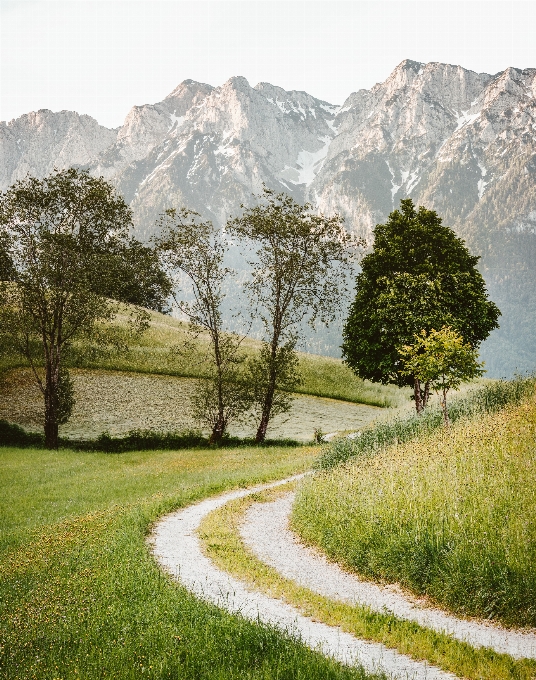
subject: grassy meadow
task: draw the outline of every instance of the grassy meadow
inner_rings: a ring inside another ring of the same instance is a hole
[[[175,376],[189,378],[202,378],[207,375],[208,369],[204,355],[208,342],[206,335],[201,334],[197,341],[198,347],[189,351],[183,346],[188,339],[187,326],[184,322],[156,312],[151,312],[150,326],[147,332],[129,340],[129,351],[111,351],[103,352],[96,349],[88,353],[86,347],[74,346],[70,363],[75,367]],[[360,379],[339,359],[304,353],[300,353],[300,369],[304,383],[297,389],[299,393],[382,407],[397,407],[407,399],[406,391],[402,393],[397,387],[377,385]],[[246,337],[242,346],[246,355],[251,354],[261,346],[258,341]],[[118,316],[117,324],[120,328],[127,317]]]
[[[121,455],[1,448],[0,505],[0,674],[2,678],[57,680],[110,678],[259,679],[347,680],[367,677],[359,669],[344,668],[274,629],[248,622],[198,600],[160,571],[145,540],[152,523],[160,516],[203,497],[235,487],[277,479],[309,468],[317,451],[309,448],[267,448],[128,453]]]
[[[507,654],[500,654],[487,648],[476,648],[445,633],[437,632],[411,621],[403,620],[388,612],[375,612],[368,607],[336,601],[321,595],[282,576],[273,568],[257,558],[243,540],[239,530],[246,512],[254,503],[270,501],[296,487],[296,482],[261,492],[231,502],[207,515],[198,530],[205,554],[218,566],[241,580],[277,599],[282,599],[297,608],[304,615],[340,629],[360,638],[383,644],[417,660],[425,660],[429,663],[461,678],[472,680],[508,680],[514,678],[518,680],[533,680],[536,672],[536,661],[527,659],[515,660]]]
[[[319,447],[277,446],[141,451],[113,454],[0,446],[0,677],[8,680],[135,679],[348,680],[372,678],[360,669],[345,668],[270,627],[254,624],[198,600],[160,570],[146,540],[153,523],[161,516],[215,493],[286,477],[319,465]],[[415,427],[410,416],[385,424],[389,409],[410,410],[409,391],[361,382],[339,359],[302,354],[299,359],[304,381],[289,417],[307,440],[317,426],[326,431],[361,428],[363,436],[352,440],[342,438],[323,449],[324,469],[300,484],[292,522],[298,533],[347,567],[370,578],[395,582],[459,614],[493,618],[508,625],[536,626],[536,403],[532,397],[522,402],[514,388],[497,407],[464,412],[449,431],[435,426]],[[185,354],[186,326],[178,320],[152,312],[150,331],[134,340],[128,352],[73,349],[70,361],[78,401],[70,423],[63,428],[63,435],[81,439],[107,432],[121,436],[132,429],[174,431],[193,427],[185,406],[196,382],[207,374],[201,347]],[[535,664],[467,646],[392,616],[330,602],[286,581],[250,556],[235,533],[245,507],[261,497],[235,503],[210,517],[202,527],[207,551],[225,568],[292,603],[317,618],[469,678],[532,678]],[[41,428],[43,403],[26,366],[2,364],[0,416],[34,431]],[[288,426],[275,424],[270,436],[289,436]],[[245,353],[256,351],[257,341],[245,339]]]
[[[129,352],[111,353],[107,356],[98,354],[92,359],[84,352],[74,353],[74,364],[82,368],[102,368],[110,370],[178,376],[185,378],[203,378],[207,373],[207,366],[203,357],[203,352],[208,346],[208,337],[202,333],[197,340],[197,348],[189,350],[184,345],[189,339],[187,323],[158,312],[151,312],[150,329],[131,342]],[[355,376],[351,369],[338,359],[311,354],[300,353],[300,369],[303,381],[298,393],[382,407],[398,406],[404,398],[396,387],[387,387],[366,382]],[[250,355],[260,347],[260,343],[252,338],[246,338],[242,345],[245,354]],[[119,325],[125,320],[120,315],[117,320]]]
[[[185,322],[151,311],[149,329],[141,335],[129,335],[127,331],[127,316],[119,315],[113,328],[115,335],[128,344],[128,348],[98,347],[75,344],[64,357],[73,377],[76,403],[69,422],[60,427],[60,436],[73,440],[95,439],[104,432],[116,437],[122,437],[131,431],[178,432],[197,430],[200,425],[192,418],[189,405],[198,381],[206,377],[209,371],[206,355],[208,339],[202,333],[193,344]],[[290,413],[277,416],[270,423],[269,435],[270,439],[291,439],[303,442],[312,441],[315,431],[329,432],[359,429],[392,409],[408,404],[409,391],[390,386],[375,385],[359,379],[338,359],[302,353],[299,357],[302,382],[295,396]],[[0,356],[0,419],[18,425],[31,432],[41,432],[44,418],[43,398],[30,368],[12,358]],[[230,424],[229,434],[234,437],[254,437],[256,429],[255,418]],[[259,342],[245,337],[243,344],[244,354],[251,355],[260,348]]]
[[[334,559],[367,578],[399,583],[404,587],[460,615],[489,618],[510,626],[536,626],[536,402],[532,395],[522,403],[510,405],[499,411],[463,419],[449,429],[441,428],[377,451],[376,455],[356,457],[330,471],[322,472],[303,482],[293,511],[292,526],[308,542],[319,546]]]

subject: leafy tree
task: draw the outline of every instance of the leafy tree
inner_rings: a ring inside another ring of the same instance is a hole
[[[450,389],[457,389],[462,383],[481,376],[485,372],[482,368],[484,364],[477,361],[478,353],[469,343],[464,343],[462,336],[450,327],[444,326],[439,332],[433,329],[427,334],[425,330],[415,337],[414,344],[404,346],[398,350],[402,360],[403,368],[402,373],[413,377],[417,377],[421,382],[428,383],[437,394],[441,393],[440,401],[444,417],[445,425],[449,426],[449,421],[447,405],[447,394]]]
[[[120,305],[109,297],[121,298],[123,282],[117,274],[135,266],[135,258],[125,258],[129,244],[128,232],[132,224],[131,211],[111,185],[102,179],[92,178],[87,172],[73,169],[57,171],[42,179],[29,176],[13,185],[0,195],[0,241],[10,273],[0,284],[0,342],[28,361],[45,402],[45,443],[50,448],[58,447],[58,426],[69,417],[73,402],[72,384],[64,365],[65,354],[76,339],[104,337],[102,333],[102,324],[113,319]],[[148,314],[138,309],[133,312],[131,320],[136,331],[144,330]]]
[[[497,325],[500,310],[488,299],[483,278],[477,269],[479,257],[471,255],[464,243],[449,227],[444,226],[438,214],[423,207],[416,210],[410,198],[401,201],[400,209],[391,213],[386,223],[377,225],[374,231],[374,246],[372,251],[364,257],[356,281],[356,294],[343,330],[343,359],[361,378],[379,382],[413,386],[416,409],[419,414],[428,402],[429,384],[404,372],[398,351],[401,346],[411,344],[413,337],[423,329],[427,332],[447,325],[457,331],[475,350]]]
[[[289,410],[291,398],[289,392],[296,387],[299,381],[296,345],[300,337],[299,325],[305,318],[313,326],[317,319],[327,324],[334,319],[347,288],[346,281],[347,266],[351,258],[352,240],[345,230],[341,218],[337,215],[330,217],[313,213],[311,204],[300,205],[284,193],[276,194],[265,187],[258,206],[244,210],[244,215],[228,222],[228,229],[244,243],[246,252],[254,251],[255,255],[249,262],[251,269],[251,279],[246,285],[253,315],[263,323],[265,337],[262,351],[252,365],[251,379],[255,387],[255,400],[261,414],[256,436],[258,442],[264,441],[270,418],[277,412]]]
[[[172,285],[170,280],[160,265],[158,254],[154,249],[141,243],[132,237],[125,243],[121,245],[121,253],[111,253],[107,261],[103,258],[102,263],[107,269],[106,275],[97,277],[103,283],[101,294],[144,308],[166,313],[170,311],[168,301],[171,295]]]
[[[210,342],[209,362],[210,372],[207,381],[201,382],[193,400],[194,415],[212,429],[210,441],[216,443],[221,440],[230,421],[241,418],[250,407],[251,399],[249,388],[245,383],[240,369],[245,357],[240,348],[245,337],[224,331],[221,308],[224,296],[223,289],[224,283],[233,272],[222,264],[227,246],[220,232],[214,228],[211,222],[200,222],[197,213],[187,210],[168,209],[158,222],[161,234],[155,241],[161,260],[170,277],[175,277],[175,285],[172,293],[178,309],[189,318],[192,337],[197,338],[201,332],[207,332]]]
[[[0,231],[0,281],[4,282],[14,280],[15,272],[12,260],[9,253],[7,234]]]

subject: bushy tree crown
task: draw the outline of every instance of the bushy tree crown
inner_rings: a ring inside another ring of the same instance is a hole
[[[450,228],[444,225],[437,213],[421,206],[417,211],[410,198],[401,201],[400,210],[393,211],[385,224],[378,224],[374,231],[374,246],[372,251],[364,257],[356,281],[356,295],[343,331],[343,357],[347,364],[362,378],[384,383],[394,383],[401,386],[413,384],[413,377],[403,374],[398,350],[401,346],[410,344],[417,333],[447,326],[457,331],[471,347],[476,348],[498,324],[499,310],[495,304],[488,300],[484,280],[477,268],[479,257],[471,255],[464,243]]]

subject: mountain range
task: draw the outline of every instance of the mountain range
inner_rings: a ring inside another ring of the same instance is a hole
[[[240,204],[251,205],[263,185],[284,192],[326,214],[341,213],[348,229],[371,243],[372,229],[407,197],[434,210],[481,256],[480,266],[491,296],[502,311],[501,326],[484,344],[481,351],[490,375],[501,376],[532,369],[536,364],[536,303],[534,267],[536,260],[536,69],[507,69],[495,75],[473,72],[460,66],[404,60],[382,84],[350,94],[342,105],[331,104],[300,91],[288,91],[264,82],[252,88],[244,77],[234,77],[218,88],[186,79],[160,103],[132,107],[120,129],[106,129],[89,116],[67,111],[40,110],[0,124],[0,186],[2,190],[28,173],[42,177],[56,167],[81,166],[112,181],[132,207],[137,235],[145,240],[152,235],[157,216],[167,207],[187,206],[220,225],[240,211]],[[338,334],[325,335],[309,348],[337,355]]]

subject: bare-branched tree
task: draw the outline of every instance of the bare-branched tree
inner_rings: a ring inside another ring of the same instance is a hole
[[[245,417],[251,403],[249,388],[243,381],[240,369],[245,357],[240,348],[245,336],[225,331],[222,315],[223,290],[225,283],[234,272],[223,264],[227,246],[224,237],[211,223],[199,220],[199,214],[185,209],[168,209],[159,220],[160,235],[155,241],[163,265],[169,276],[175,279],[173,295],[177,309],[189,319],[190,331],[194,339],[204,332],[208,335],[210,349],[208,354],[209,374],[206,381],[201,381],[192,401],[194,415],[211,429],[210,442],[215,443],[221,442],[230,421]]]

